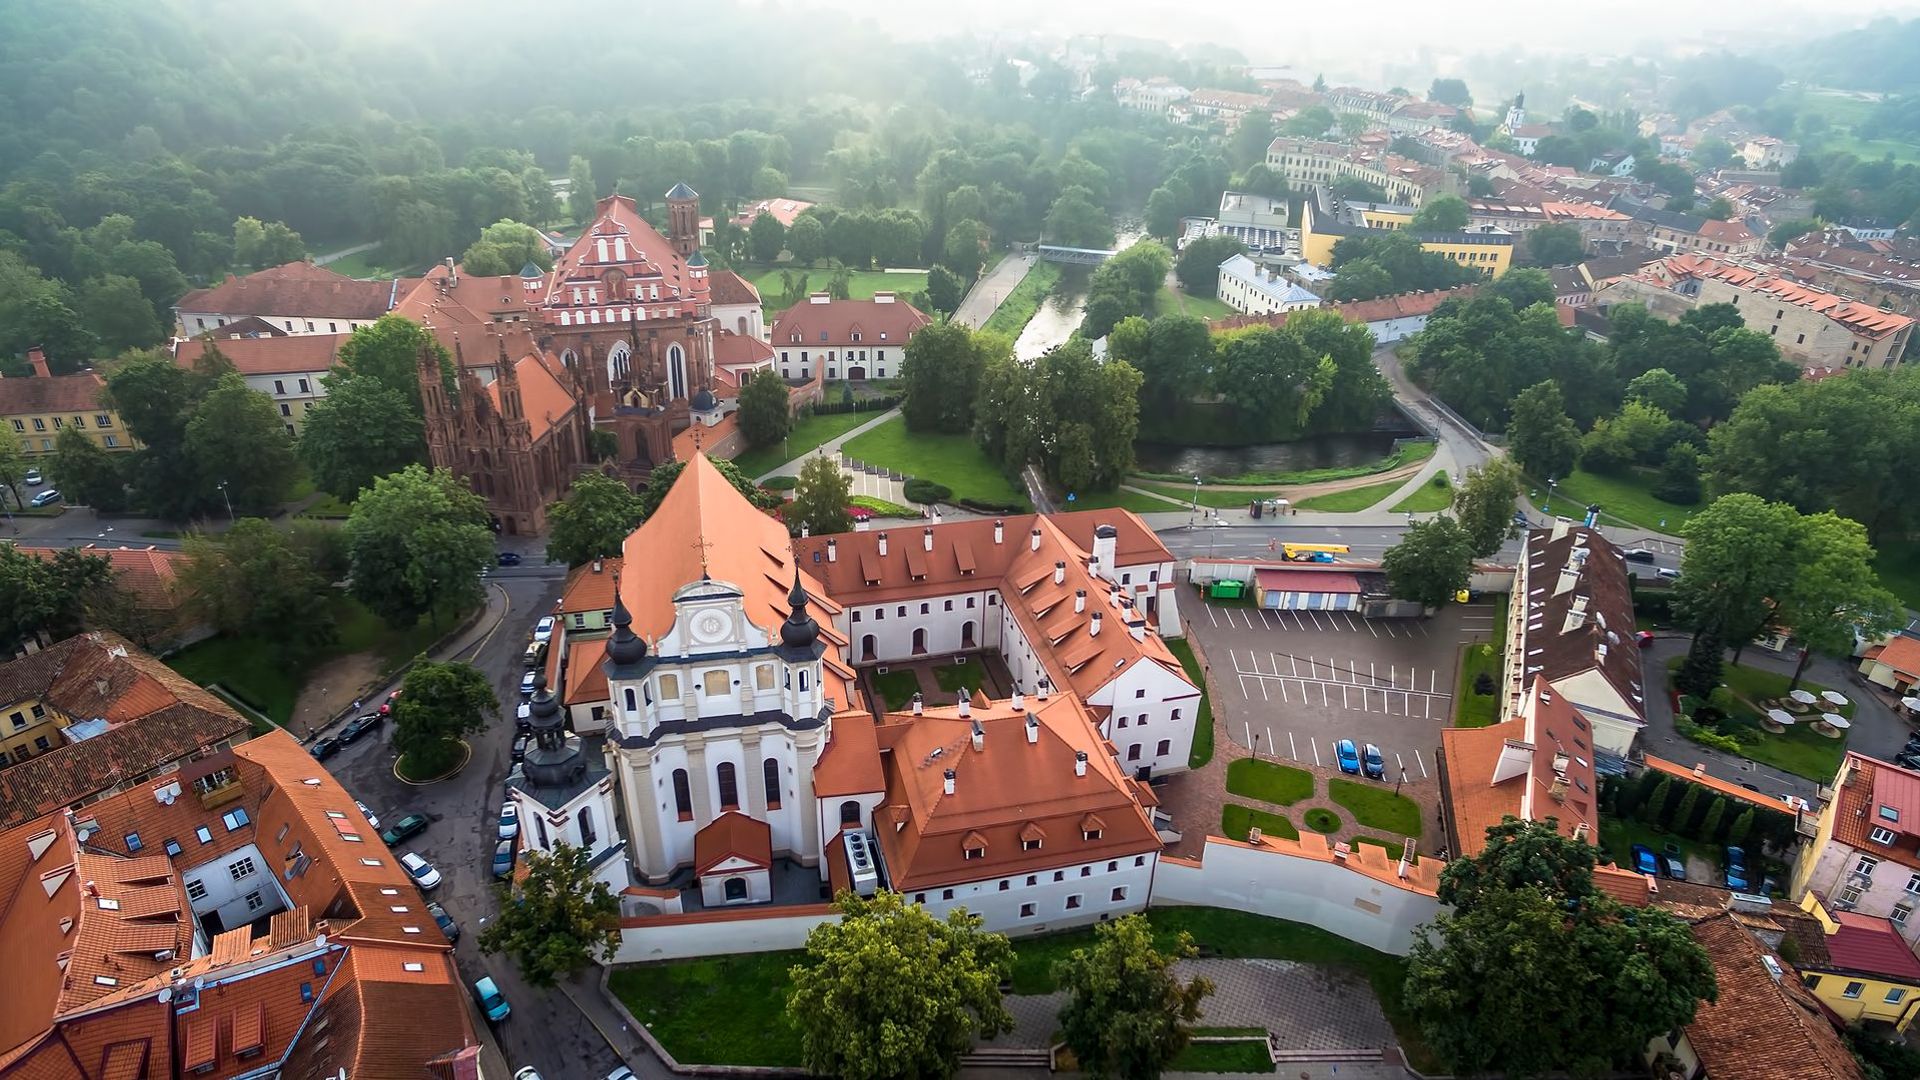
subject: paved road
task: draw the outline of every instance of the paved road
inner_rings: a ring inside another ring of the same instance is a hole
[[[1023,280],[1034,264],[1036,256],[1009,254],[976,282],[954,313],[953,321],[976,329],[983,325],[1009,293]]]

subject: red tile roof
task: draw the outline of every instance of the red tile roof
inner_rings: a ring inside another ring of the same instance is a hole
[[[183,552],[163,550],[152,547],[103,547],[88,543],[79,550],[108,560],[114,572],[114,583],[132,596],[142,610],[161,612],[176,612],[185,599],[178,590],[178,572],[187,559]],[[21,552],[42,559],[52,559],[61,548],[16,545]]]
[[[1903,635],[1896,636],[1883,646],[1868,650],[1866,656],[1912,679],[1920,679],[1920,640]]]
[[[1913,832],[1905,831],[1915,827],[1905,796],[1908,784],[1920,781],[1920,773],[1848,750],[1835,781],[1837,788],[1831,810],[1833,825],[1831,842],[1869,852],[1877,858],[1891,860],[1914,870],[1920,870],[1920,847]],[[1883,793],[1893,799],[1900,821],[1889,820],[1878,810]],[[1878,844],[1871,840],[1872,831],[1884,827],[1896,832],[1893,844]],[[1883,790],[1881,774],[1892,774]]]
[[[711,304],[716,306],[757,305],[762,304],[762,298],[753,284],[732,270],[718,269],[709,274]]]
[[[70,375],[0,377],[0,415],[59,414],[90,414],[104,408],[99,402],[106,383],[98,374],[88,371]]]
[[[695,834],[694,874],[701,877],[726,861],[737,859],[757,868],[771,867],[771,830],[766,822],[737,811],[724,812]]]
[[[1572,836],[1584,825],[1588,841],[1598,843],[1597,784],[1585,723],[1576,707],[1542,678],[1535,678],[1521,716],[1483,728],[1444,728],[1441,732],[1445,765],[1445,798],[1456,852],[1465,857],[1478,852],[1485,846],[1486,831],[1509,816],[1531,821],[1557,819],[1561,833]]]
[[[308,262],[294,262],[240,277],[230,276],[219,285],[189,292],[174,305],[178,312],[249,316],[297,316],[371,320],[387,312],[394,293],[393,281],[358,281]]]
[[[1913,985],[1920,985],[1920,960],[1888,918],[1863,915],[1856,912],[1841,911],[1832,914],[1839,927],[1827,937],[1827,949],[1831,966],[1846,971],[1877,976]]]
[[[1679,281],[1694,278],[1714,278],[1737,288],[1758,294],[1776,302],[1801,307],[1823,315],[1853,333],[1877,340],[1892,336],[1911,327],[1914,322],[1912,318],[1806,285],[1787,277],[1776,277],[1762,270],[1701,255],[1684,254],[1672,256],[1645,268],[1637,275],[1643,281],[1669,288]]]
[[[537,442],[579,405],[563,379],[554,372],[561,366],[557,358],[550,359],[536,351],[523,354],[512,365],[512,380],[505,378],[505,372],[486,385],[486,391],[495,409],[499,410],[502,388],[511,381],[517,381],[521,396],[522,410],[529,425],[531,439]]]
[[[325,374],[336,364],[339,347],[352,335],[346,334],[315,334],[268,337],[222,337],[211,331],[201,336],[180,341],[176,344],[174,358],[179,367],[191,369],[210,347],[232,362],[236,370],[245,375]]]
[[[1817,999],[1793,970],[1726,914],[1697,920],[1689,929],[1713,962],[1719,992],[1716,1002],[1700,1002],[1694,1021],[1686,1027],[1687,1040],[1710,1076],[1758,1080],[1860,1080],[1860,1069]],[[1782,973],[1777,978],[1766,962],[1770,958]]]
[[[823,294],[815,294],[779,315],[770,333],[770,340],[775,349],[784,344],[853,344],[853,334],[860,333],[859,346],[904,346],[914,333],[930,322],[929,317],[901,299],[881,300],[829,299]]]

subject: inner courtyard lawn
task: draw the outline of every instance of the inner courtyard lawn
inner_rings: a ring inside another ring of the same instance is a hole
[[[950,488],[956,500],[970,500],[993,505],[1028,507],[1024,494],[992,463],[967,434],[909,433],[903,417],[896,416],[879,426],[845,443],[845,452],[856,460],[878,465],[909,476],[933,481]]]
[[[1226,787],[1229,793],[1287,807],[1310,796],[1314,789],[1314,777],[1304,770],[1254,758],[1239,758],[1230,762],[1227,768]]]
[[[734,463],[747,478],[756,479],[789,461],[803,457],[825,443],[879,417],[879,411],[805,415],[796,420],[787,438],[781,442],[747,451],[734,458]]]
[[[1332,800],[1350,813],[1361,827],[1384,831],[1394,836],[1418,838],[1421,834],[1422,823],[1419,806],[1412,799],[1397,794],[1379,782],[1364,783],[1336,778],[1329,781],[1329,795]]]

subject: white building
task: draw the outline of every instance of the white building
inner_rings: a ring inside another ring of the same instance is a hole
[[[1260,315],[1319,307],[1321,298],[1283,276],[1272,268],[1260,266],[1245,254],[1236,254],[1220,264],[1217,297],[1239,312],[1251,315]]]

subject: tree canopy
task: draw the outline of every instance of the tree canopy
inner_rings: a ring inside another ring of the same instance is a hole
[[[252,517],[241,519],[219,534],[196,534],[185,541],[186,564],[181,572],[182,587],[191,609],[224,635],[269,642],[287,662],[297,661],[335,640],[337,633],[331,603],[334,593],[330,580],[289,534],[276,529],[270,521]]]
[[[1167,949],[1157,947],[1150,922],[1143,915],[1134,914],[1096,925],[1093,946],[1077,949],[1054,965],[1054,975],[1069,998],[1058,1015],[1062,1037],[1085,1074],[1095,1078],[1118,1077],[1127,1080],[1158,1077],[1188,1043],[1202,1000],[1212,992],[1213,984],[1201,976],[1183,980],[1173,973],[1174,963],[1197,954],[1189,935],[1182,931]]]
[[[788,388],[777,372],[770,367],[754,373],[739,393],[737,421],[741,432],[752,447],[768,446],[785,438],[792,425]]]
[[[621,555],[625,540],[643,520],[642,501],[622,480],[599,472],[583,472],[575,478],[566,497],[548,509],[549,532],[546,553],[549,560],[575,566],[597,559]]]
[[[378,478],[425,459],[424,427],[421,416],[410,405],[406,397],[375,377],[338,373],[326,379],[327,394],[308,413],[299,435],[298,454],[317,488],[349,502]]]
[[[1450,517],[1442,516],[1408,525],[1400,541],[1384,553],[1381,563],[1387,574],[1389,588],[1395,597],[1415,601],[1432,610],[1452,601],[1468,585],[1474,556],[1474,541],[1460,524]]]
[[[549,850],[528,846],[523,855],[526,873],[520,880],[500,888],[499,914],[482,930],[479,940],[482,951],[489,954],[505,952],[512,956],[523,978],[536,987],[547,987],[593,963],[611,959],[620,942],[619,901],[605,882],[595,880],[588,850],[559,841]]]
[[[357,499],[345,526],[351,563],[350,586],[352,594],[395,629],[414,626],[420,618],[462,610],[481,599],[481,570],[493,562],[493,538],[484,501],[450,471],[413,464],[378,480]]]
[[[457,764],[460,757],[459,737],[486,728],[501,706],[484,673],[470,664],[455,661],[439,662],[420,657],[403,680],[401,696],[394,708],[393,746],[406,763],[410,775],[423,778],[437,776]]]

